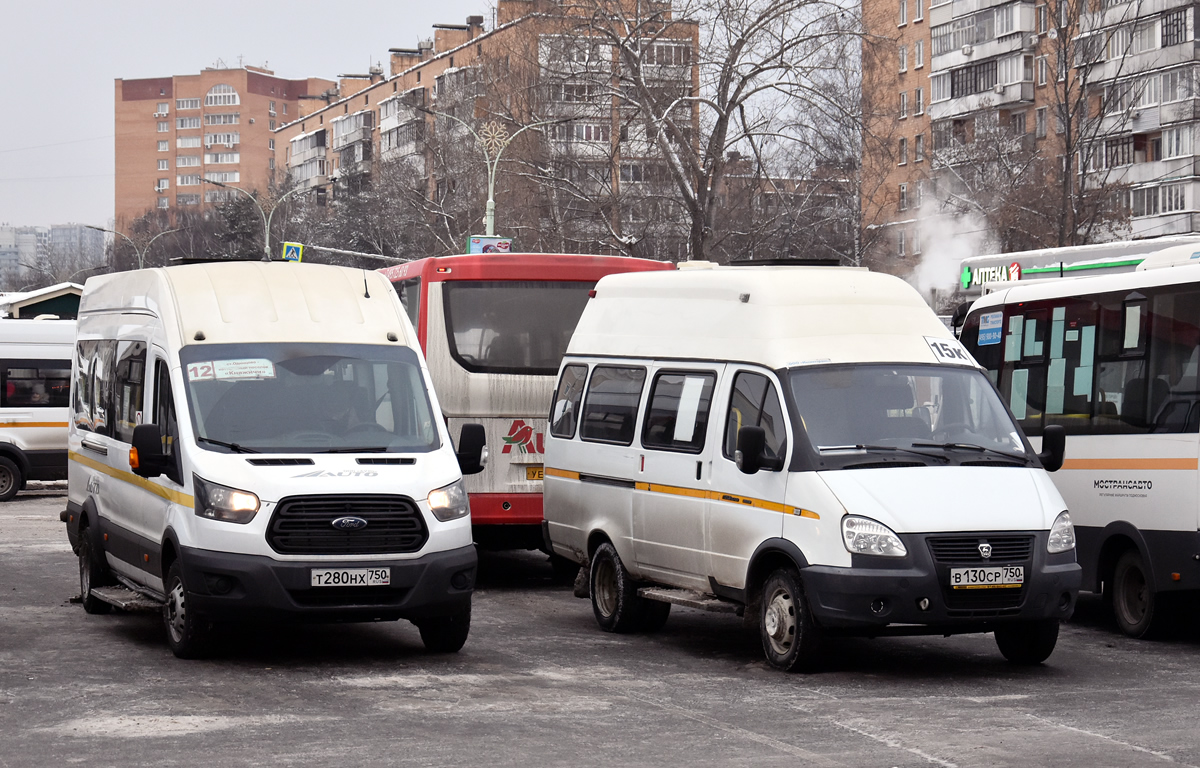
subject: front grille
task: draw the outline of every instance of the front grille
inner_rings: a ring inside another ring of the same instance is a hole
[[[418,506],[409,497],[388,495],[289,496],[280,502],[268,527],[267,540],[272,549],[281,554],[330,555],[353,555],[407,553],[421,550],[429,535]],[[337,530],[332,525],[332,520],[347,516],[359,517],[367,521],[367,526],[357,530]]]
[[[1030,560],[1033,546],[1033,536],[978,536],[931,538],[926,540],[935,563],[958,565],[1003,564],[1018,563]],[[985,542],[991,545],[992,550],[990,558],[983,558],[978,546]]]

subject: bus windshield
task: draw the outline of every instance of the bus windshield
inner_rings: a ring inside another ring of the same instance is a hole
[[[180,352],[194,432],[201,447],[222,452],[269,453],[342,452],[429,452],[439,447],[439,439],[417,354],[408,347],[341,344],[250,343],[215,345],[189,345]]]
[[[593,287],[594,281],[449,281],[444,283],[445,314],[451,355],[466,370],[477,373],[499,373],[552,376],[557,374],[559,365]]]
[[[1021,460],[1027,459],[1023,438],[987,378],[979,370],[949,366],[873,365],[825,366],[790,370],[788,377],[791,392],[799,413],[800,426],[818,452],[876,446],[900,448],[937,448],[1002,453]]]

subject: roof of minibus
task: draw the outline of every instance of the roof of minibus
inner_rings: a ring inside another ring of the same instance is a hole
[[[593,281],[606,275],[622,272],[674,269],[674,263],[621,256],[606,256],[575,254],[509,253],[505,254],[475,254],[426,258],[378,270],[393,282],[420,277],[427,282],[454,280],[534,280]]]
[[[148,312],[161,318],[166,332],[180,345],[195,342],[198,332],[205,343],[279,342],[388,343],[387,333],[395,333],[400,343],[415,347],[415,337],[392,285],[377,272],[329,265],[243,261],[206,263],[122,272],[90,278],[86,283],[79,310],[81,328],[90,316],[117,311]]]
[[[775,369],[807,364],[878,362],[938,363],[926,337],[953,340],[952,335],[914,288],[896,277],[863,269],[836,267],[765,266],[716,267],[686,268],[676,272],[631,273],[604,277],[597,285],[595,297],[587,305],[568,347],[568,355],[582,355],[754,362]]]
[[[971,311],[1006,304],[1045,300],[1055,298],[1134,290],[1144,288],[1182,283],[1200,283],[1200,263],[1192,262],[1124,273],[1083,277],[1049,278],[1020,283],[982,296],[973,303]]]
[[[24,319],[6,318],[0,320],[0,343],[5,344],[38,345],[74,345],[77,324],[74,320],[50,319]]]

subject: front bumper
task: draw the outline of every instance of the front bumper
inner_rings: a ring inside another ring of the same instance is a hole
[[[223,553],[186,547],[180,553],[189,606],[212,620],[256,620],[320,622],[331,621],[366,621],[408,619],[413,621],[455,613],[469,606],[477,571],[477,557],[473,545],[452,550],[432,553],[413,559],[360,562],[298,561],[280,562],[265,556]],[[336,568],[391,567],[391,585],[384,587],[311,587],[311,568]]]
[[[1047,531],[1015,534],[1011,532],[967,534],[900,535],[909,553],[903,558],[854,556],[852,567],[809,566],[801,571],[805,593],[817,623],[828,629],[868,635],[947,634],[990,630],[999,624],[1048,619],[1067,620],[1073,612],[1081,580],[1081,567],[1075,562],[1074,551],[1050,556],[1046,551]],[[935,555],[929,539],[997,539],[1031,537],[1031,552],[1023,559],[995,559],[970,562],[941,560]],[[1016,564],[1024,567],[1024,584],[1019,588],[954,590],[949,587],[950,568]]]

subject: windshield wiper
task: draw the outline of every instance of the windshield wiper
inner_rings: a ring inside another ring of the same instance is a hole
[[[851,444],[849,445],[823,446],[818,446],[817,450],[821,453],[833,451],[861,450],[864,451],[877,451],[900,452],[913,454],[928,458],[938,459],[949,462],[948,458],[943,456],[896,446],[877,445],[867,444]]]
[[[939,448],[945,450],[964,450],[984,453],[985,452],[1028,463],[1029,459],[1028,455],[1016,454],[975,444],[958,442],[942,443],[935,443],[913,442],[912,447],[920,447]]]
[[[322,453],[372,453],[387,452],[388,448],[385,446],[372,446],[370,447],[338,448],[332,448],[320,452]]]
[[[236,443],[229,442],[225,442],[205,437],[196,437],[197,441],[212,444],[230,449],[237,453],[260,453],[260,451],[243,446]]]

